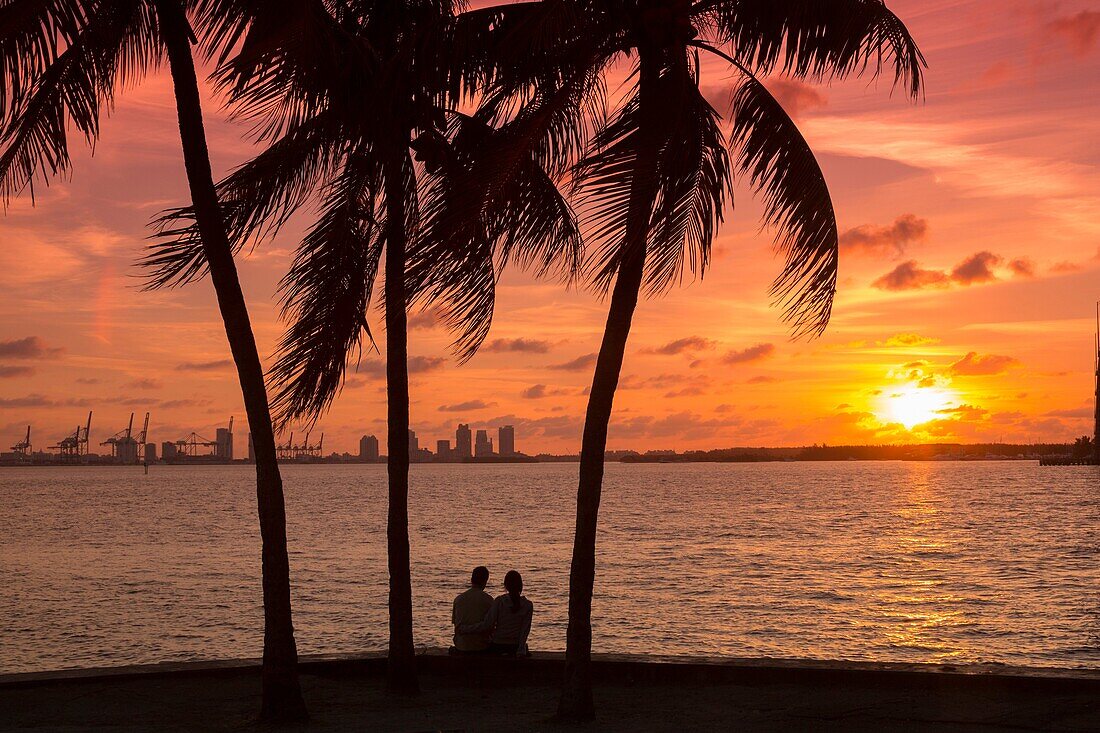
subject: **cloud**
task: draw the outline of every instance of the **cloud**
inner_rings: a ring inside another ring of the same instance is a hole
[[[25,338],[6,341],[0,341],[0,358],[31,359],[37,359],[54,356],[62,353],[63,349],[47,347],[43,341],[37,336],[30,336]]]
[[[1082,270],[1084,268],[1080,264],[1068,261],[1061,261],[1051,265],[1049,269],[1051,273],[1060,274],[1074,273]]]
[[[982,251],[970,256],[953,269],[951,276],[954,281],[960,284],[968,286],[973,284],[990,282],[997,279],[992,269],[1003,262],[1003,258],[988,251]]]
[[[35,368],[28,366],[0,365],[0,378],[13,378],[31,376],[35,373]]]
[[[847,251],[864,253],[879,256],[899,256],[904,254],[909,245],[925,238],[928,231],[928,221],[913,214],[905,214],[900,216],[889,226],[864,225],[848,230],[841,235],[839,241],[841,248]]]
[[[410,330],[431,330],[437,328],[442,320],[442,314],[436,308],[418,312],[410,316],[407,321],[407,328]]]
[[[1036,265],[1030,258],[1016,258],[1011,261],[1008,266],[1015,276],[1025,278],[1031,278],[1035,276],[1036,272]]]
[[[1094,407],[1090,406],[1080,407],[1081,408],[1055,410],[1044,413],[1044,416],[1070,418],[1090,418],[1094,417]]]
[[[665,393],[664,397],[672,399],[673,398],[693,396],[700,396],[706,393],[703,388],[693,386]]]
[[[13,398],[0,398],[0,408],[21,408],[44,407],[51,407],[58,406],[56,402],[47,398],[40,394],[33,394],[25,397]]]
[[[1086,56],[1092,49],[1100,37],[1100,12],[1086,10],[1076,14],[1055,19],[1045,25],[1048,33],[1065,41],[1068,48],[1074,55],[1081,57]]]
[[[740,350],[732,350],[722,357],[722,363],[727,364],[739,364],[755,362],[772,356],[776,350],[774,344],[768,343],[762,343]]]
[[[1011,368],[1020,366],[1020,362],[1011,356],[999,355],[980,355],[975,352],[969,352],[966,356],[951,364],[949,368],[950,373],[957,376],[990,376],[1002,374]]]
[[[543,340],[527,339],[522,337],[513,339],[495,339],[487,344],[481,349],[484,351],[495,352],[548,353],[551,348],[551,342]]]
[[[993,269],[1004,261],[1003,257],[987,251],[983,251],[973,254],[954,267],[949,274],[942,270],[923,269],[916,260],[906,261],[873,282],[872,286],[878,289],[892,291],[918,290],[929,288],[945,288],[954,283],[964,286],[993,282],[997,279]]]
[[[972,405],[965,404],[957,406],[938,410],[936,414],[950,416],[958,420],[969,421],[979,420],[988,415],[988,410]]]
[[[433,371],[440,368],[446,363],[446,359],[439,357],[413,356],[408,358],[407,365],[409,374],[418,374]],[[357,364],[355,373],[364,374],[375,379],[386,378],[386,361],[374,359]]]
[[[890,347],[910,347],[927,345],[939,343],[939,339],[935,338],[927,337],[915,333],[907,332],[896,334],[888,338],[885,342],[885,346]]]
[[[442,367],[446,363],[446,359],[441,357],[413,356],[408,359],[408,369],[411,374],[416,374],[434,371]]]
[[[551,396],[557,396],[561,395],[572,394],[571,390],[559,388],[551,388],[544,384],[537,384],[521,391],[520,396],[526,399],[538,399]]]
[[[712,349],[717,344],[712,340],[697,336],[691,336],[675,340],[658,347],[648,348],[642,350],[643,353],[666,355],[673,355],[700,350]]]
[[[148,378],[141,378],[128,382],[125,386],[130,388],[139,389],[149,389],[153,390],[162,388],[162,383],[156,379]]]
[[[751,378],[747,380],[747,384],[765,384],[774,383],[779,381],[776,377],[763,375],[759,375]]]
[[[779,78],[767,81],[767,88],[788,114],[791,118],[799,118],[811,111],[825,107],[828,102],[827,98],[819,91],[813,87],[794,79]]]
[[[234,363],[229,359],[218,360],[205,362],[188,362],[180,363],[175,367],[177,371],[189,371],[202,372],[219,371],[231,367]]]
[[[488,403],[481,400],[473,400],[450,405],[440,405],[437,409],[442,412],[461,412],[484,409],[495,406],[498,403]]]
[[[895,269],[879,278],[872,283],[872,287],[882,290],[893,291],[917,290],[927,288],[945,288],[949,286],[950,280],[944,271],[922,269],[914,259],[898,265]]]
[[[613,421],[609,428],[609,436],[613,439],[622,440],[628,438],[635,438],[673,437],[678,440],[688,440],[708,437],[713,439],[722,431],[744,425],[744,419],[737,415],[709,419],[688,411],[684,411],[657,418],[646,415]]]
[[[548,366],[549,369],[568,371],[582,371],[595,363],[597,356],[594,352],[589,354],[583,355],[569,361]]]
[[[208,399],[179,399],[160,402],[157,406],[162,409],[172,409],[186,407],[195,407],[208,406],[212,404],[212,400]]]

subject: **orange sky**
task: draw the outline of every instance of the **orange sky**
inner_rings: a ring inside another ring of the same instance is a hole
[[[814,342],[791,342],[766,292],[779,266],[758,223],[759,207],[743,187],[715,245],[717,254],[707,278],[640,306],[629,348],[608,447],[641,449],[916,441],[1066,440],[1091,430],[1093,303],[1100,295],[1100,62],[1100,12],[1093,1],[894,0],[889,5],[907,22],[928,57],[927,100],[917,106],[890,92],[889,80],[818,87],[772,82],[819,156],[835,199],[842,235],[840,290],[828,334]],[[243,409],[209,282],[168,293],[139,293],[132,264],[145,246],[146,224],[159,210],[186,199],[173,109],[165,78],[157,77],[124,95],[94,154],[77,153],[73,178],[12,203],[0,227],[0,444],[5,450],[33,422],[36,448],[54,443],[94,409],[93,444],[124,427],[130,411],[152,411],[151,441],[176,440],[194,430],[206,436],[237,414],[238,453],[244,451]],[[425,445],[449,436],[460,419],[481,427],[515,424],[519,451],[577,452],[592,359],[602,330],[604,307],[590,292],[572,292],[513,273],[505,277],[493,333],[483,352],[461,367],[447,354],[448,335],[420,316],[410,336],[414,427]],[[333,450],[354,450],[361,433],[385,434],[385,393],[377,353],[368,355],[320,426]],[[262,353],[272,353],[281,329],[273,302],[277,280],[287,267],[300,229],[292,227],[239,264]],[[206,109],[215,167],[224,172],[250,155],[243,128],[224,121],[212,100]],[[714,63],[703,70],[711,99],[725,100],[727,72]]]

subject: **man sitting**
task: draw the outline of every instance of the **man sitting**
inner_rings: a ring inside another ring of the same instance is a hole
[[[479,566],[472,570],[470,588],[457,596],[453,602],[452,621],[455,628],[453,652],[458,653],[483,653],[490,647],[490,631],[481,631],[473,633],[459,633],[458,629],[461,624],[479,624],[485,618],[493,603],[493,598],[485,590],[489,577],[489,570],[483,566]]]

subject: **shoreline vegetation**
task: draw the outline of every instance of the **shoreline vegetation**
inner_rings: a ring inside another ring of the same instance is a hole
[[[1012,444],[1008,443],[932,443],[927,444],[777,447],[741,447],[687,451],[655,450],[644,452],[629,450],[608,450],[606,456],[608,462],[633,463],[736,463],[857,461],[958,461],[1007,460],[1038,461],[1054,457],[1073,457],[1079,447],[1071,443]],[[561,463],[580,462],[579,454],[553,454],[541,453],[534,455],[497,456],[451,460],[413,460],[412,463],[493,465],[502,464]],[[0,460],[0,467],[97,466],[122,466],[108,456],[90,455],[86,463],[63,462],[46,458],[31,460]],[[386,464],[388,458],[383,454],[376,460],[363,459],[348,453],[335,454],[303,460],[281,460],[281,465],[305,465]],[[245,459],[230,461],[201,457],[174,461],[156,461],[157,466],[252,465]]]
[[[999,665],[966,666],[805,660],[688,658],[593,654],[594,682],[601,700],[596,723],[601,731],[711,729],[766,730],[791,729],[838,730],[998,730],[1019,729],[1083,731],[1100,729],[1100,671],[1010,667]],[[569,727],[547,721],[545,709],[556,693],[565,657],[559,653],[538,653],[530,660],[449,657],[437,649],[416,655],[422,690],[417,697],[400,697],[385,691],[385,654],[301,658],[301,682],[311,698],[322,700],[308,725],[308,730],[563,730]],[[0,728],[7,730],[99,727],[124,730],[249,729],[256,725],[251,715],[260,691],[260,669],[257,660],[226,660],[0,676]]]

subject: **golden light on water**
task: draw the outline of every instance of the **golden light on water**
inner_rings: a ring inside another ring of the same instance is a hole
[[[889,422],[900,423],[908,429],[920,424],[947,417],[944,411],[949,409],[955,402],[955,398],[949,391],[935,387],[922,388],[912,385],[908,385],[884,394],[880,408],[880,418]]]

